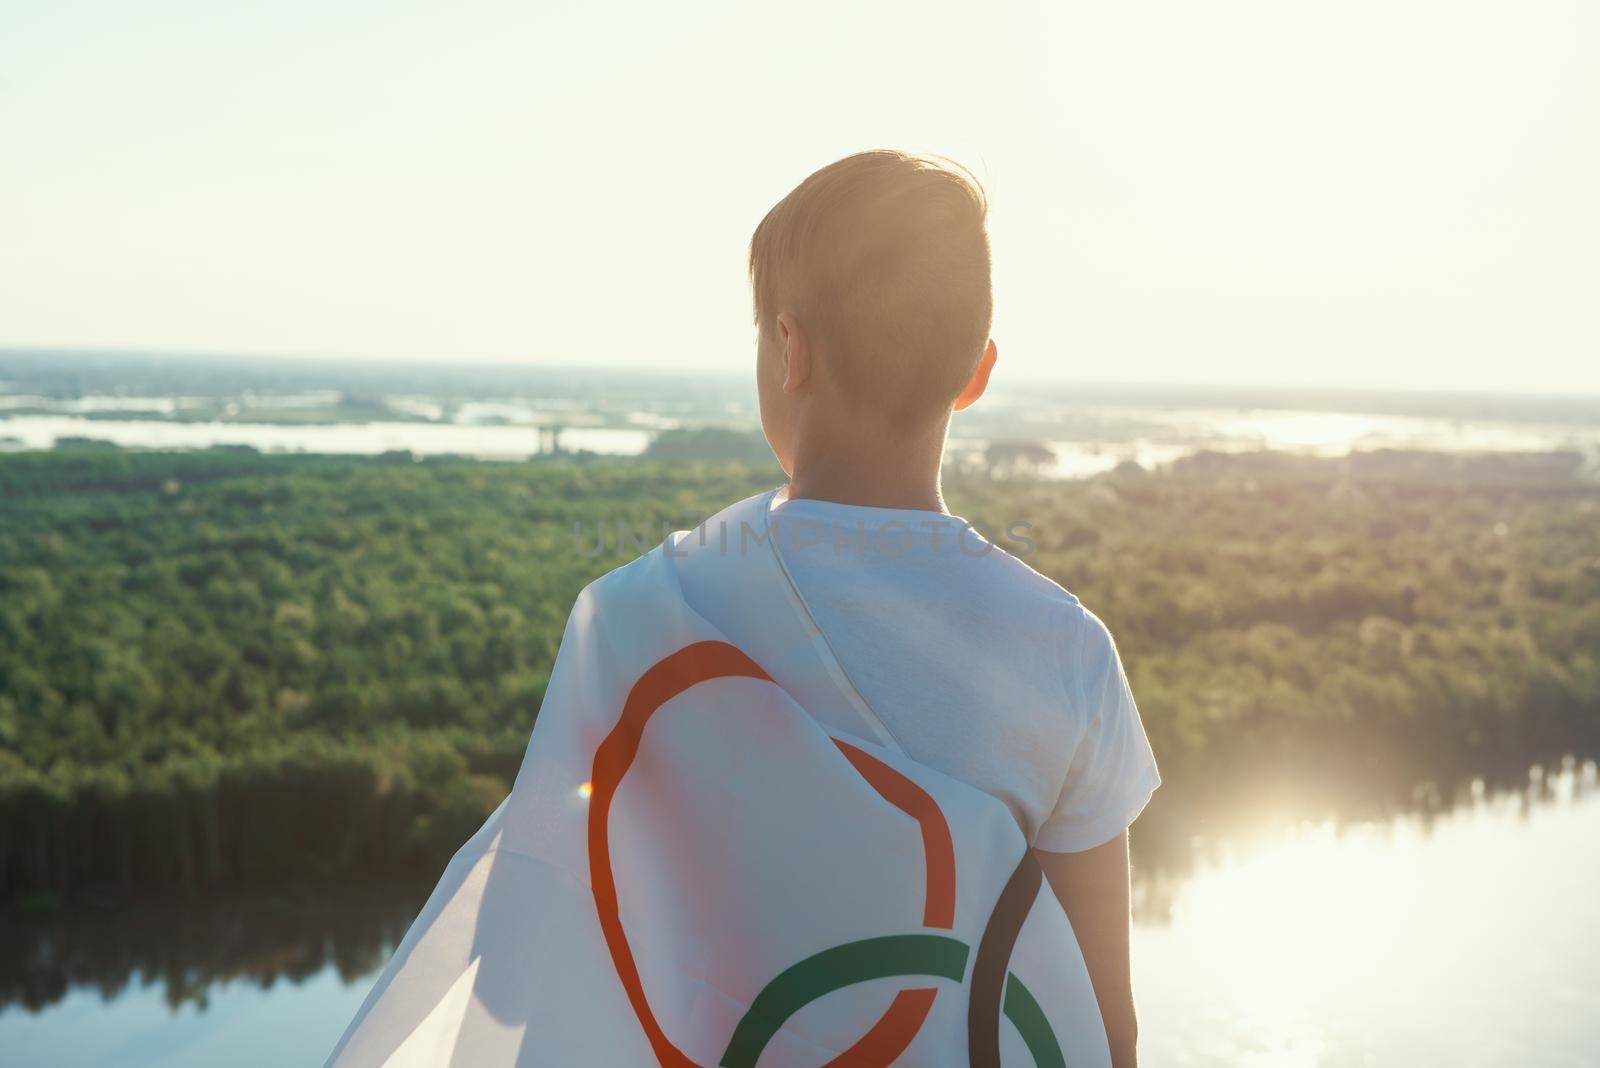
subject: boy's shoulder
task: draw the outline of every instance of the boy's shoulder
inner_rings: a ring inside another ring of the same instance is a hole
[[[988,573],[992,583],[1003,588],[1010,594],[1026,597],[1060,616],[1065,623],[1078,626],[1093,618],[1076,595],[1054,579],[1040,572],[1023,559],[991,541],[992,548],[985,556],[994,562]]]
[[[1072,666],[1078,668],[1106,663],[1116,657],[1115,643],[1107,625],[1072,592],[1055,580],[1033,568],[1029,563],[996,545],[991,555],[996,559],[995,581],[1028,598],[1049,614],[1060,654]]]

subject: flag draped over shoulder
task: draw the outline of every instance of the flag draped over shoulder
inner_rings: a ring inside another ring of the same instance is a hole
[[[1003,802],[908,759],[843,675],[773,551],[768,493],[741,503],[590,585],[576,601],[515,788],[455,857],[328,1061],[330,1068],[536,1066],[811,1068],[822,1066],[1108,1067],[1105,1033],[1073,931]]]

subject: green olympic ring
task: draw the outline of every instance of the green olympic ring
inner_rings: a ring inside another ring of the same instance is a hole
[[[722,1068],[754,1068],[770,1039],[795,1012],[828,993],[868,980],[898,976],[928,976],[961,982],[965,974],[970,947],[955,939],[939,935],[913,934],[864,939],[822,951],[786,969],[763,988],[739,1023],[719,1063]],[[1008,972],[1002,1010],[1021,1035],[1038,1068],[1066,1068],[1064,1056],[1043,1011],[1021,980]]]

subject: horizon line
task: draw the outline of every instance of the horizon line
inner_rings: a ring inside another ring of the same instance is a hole
[[[0,345],[0,357],[40,355],[164,358],[199,361],[254,361],[383,366],[420,369],[513,370],[591,373],[625,372],[679,378],[710,374],[726,378],[741,377],[751,371],[704,363],[681,363],[668,368],[624,361],[599,363],[566,363],[524,358],[501,359],[477,357],[378,355],[125,346],[9,343]],[[1470,399],[1549,400],[1574,403],[1590,400],[1600,403],[1600,390],[1491,387],[1332,384],[1325,382],[1242,380],[1209,381],[1095,378],[1042,374],[1026,374],[1010,377],[1012,383],[1108,389],[1220,392],[1232,390],[1286,392],[1298,391],[1334,395],[1375,395]],[[1008,388],[1002,381],[996,383],[1002,393]]]

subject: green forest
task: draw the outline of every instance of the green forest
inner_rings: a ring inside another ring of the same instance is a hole
[[[61,896],[87,886],[221,887],[373,877],[430,879],[509,788],[539,707],[570,604],[582,585],[673,530],[780,479],[770,461],[550,456],[517,463],[442,458],[263,455],[244,448],[167,453],[76,447],[0,455],[0,894]],[[1026,560],[1080,596],[1115,633],[1166,782],[1134,838],[1146,858],[1223,820],[1362,815],[1448,806],[1476,778],[1494,787],[1528,783],[1529,766],[1600,755],[1600,489],[1556,465],[1380,453],[1343,460],[1204,454],[1155,474],[1133,469],[1074,483],[954,472],[945,485],[952,510],[1000,529],[1021,519],[1037,548]],[[619,523],[638,533],[619,546]]]

